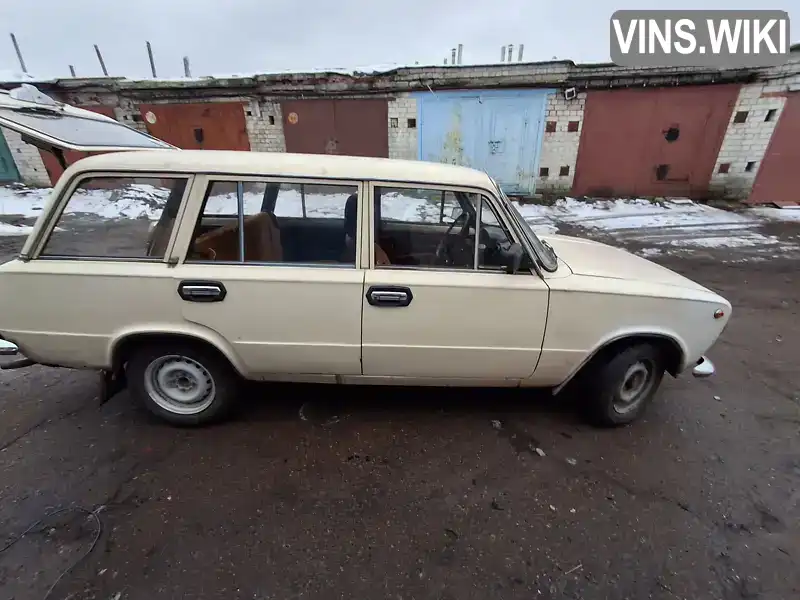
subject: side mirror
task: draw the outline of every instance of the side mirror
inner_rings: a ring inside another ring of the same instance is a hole
[[[517,243],[513,243],[506,252],[506,274],[514,274],[520,270],[525,257],[525,252],[521,245]]]

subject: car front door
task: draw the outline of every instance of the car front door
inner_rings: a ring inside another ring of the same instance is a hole
[[[365,230],[371,261],[365,277],[362,326],[362,363],[364,376],[420,380],[436,379],[467,382],[481,380],[512,384],[532,374],[540,356],[547,317],[549,289],[543,280],[530,270],[510,274],[505,271],[503,253],[517,240],[493,207],[494,197],[486,191],[389,183],[370,184],[370,213]],[[375,264],[377,254],[385,255],[389,264]],[[480,226],[475,227],[477,213]]]
[[[184,215],[175,246],[181,258],[174,271],[176,291],[183,300],[183,318],[223,337],[250,377],[272,379],[287,376],[361,375],[361,300],[364,276],[355,247],[349,250],[346,242],[348,227],[356,232],[361,220],[358,212],[345,211],[346,202],[360,190],[360,182],[341,181],[285,180],[278,178],[251,178],[232,176],[206,176],[196,178],[197,201],[190,204],[194,213]]]

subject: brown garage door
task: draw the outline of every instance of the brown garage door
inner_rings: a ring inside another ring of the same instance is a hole
[[[647,90],[640,89],[591,91],[587,96],[573,191],[577,195],[602,196],[623,195],[704,197],[707,193],[711,175],[739,90],[739,85],[721,85]]]
[[[40,150],[40,154],[52,185],[56,183],[63,173],[64,170],[56,157],[51,152]],[[115,118],[113,108],[105,106],[80,106],[76,105],[77,107],[113,118]],[[68,166],[79,160],[91,154],[89,153],[69,150],[65,150],[64,157]]]
[[[356,156],[388,157],[388,114],[387,101],[378,99],[322,100],[292,100],[281,103],[287,152],[318,154],[334,154]]]
[[[791,93],[789,95],[758,172],[749,200],[755,203],[800,204],[800,93]]]
[[[148,104],[140,105],[140,112],[150,134],[173,145],[183,149],[234,150],[250,151],[250,146],[246,126],[243,103],[238,102],[222,103]]]

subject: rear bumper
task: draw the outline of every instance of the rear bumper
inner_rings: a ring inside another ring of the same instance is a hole
[[[704,378],[709,377],[715,374],[715,367],[713,363],[706,357],[702,356],[697,362],[693,368],[692,371],[693,376],[699,378]]]

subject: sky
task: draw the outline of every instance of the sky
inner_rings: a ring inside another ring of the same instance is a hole
[[[69,77],[69,64],[74,65],[78,76],[103,76],[92,45],[99,45],[110,75],[132,78],[151,77],[145,42],[152,42],[158,78],[182,78],[184,55],[189,57],[193,76],[329,69],[344,69],[421,64],[441,64],[457,44],[463,44],[463,64],[499,62],[501,46],[509,44],[524,45],[524,61],[567,59],[577,62],[604,62],[609,60],[609,18],[618,9],[653,9],[665,7],[659,0],[561,0],[546,2],[539,0],[405,0],[401,2],[374,0],[139,0],[129,4],[116,0],[0,0],[0,72],[21,71],[9,34],[16,34],[29,73],[39,78]],[[758,6],[753,0],[682,0],[667,7],[671,9],[746,9]],[[776,0],[768,8],[786,10],[795,24],[790,41],[800,42],[800,1]]]

